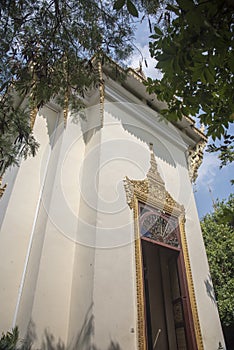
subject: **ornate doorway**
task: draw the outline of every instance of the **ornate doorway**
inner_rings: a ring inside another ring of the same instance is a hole
[[[176,202],[165,189],[165,184],[158,171],[152,145],[150,145],[151,154],[150,167],[145,180],[132,180],[126,177],[124,183],[128,205],[133,211],[135,226],[135,255],[136,277],[137,309],[138,343],[138,350],[204,350],[202,339],[196,303],[185,230],[185,215],[183,206]]]
[[[185,309],[183,301],[188,298],[188,292],[186,286],[182,289],[181,286],[182,279],[180,269],[180,248],[178,223],[176,219],[159,211],[139,203],[139,218],[143,269],[144,289],[147,348],[151,350],[159,349],[164,350],[174,349],[185,350],[189,349],[188,344],[189,335],[188,337],[189,330],[186,326],[184,309]]]

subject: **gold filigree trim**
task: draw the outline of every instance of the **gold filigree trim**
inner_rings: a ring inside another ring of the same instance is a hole
[[[32,107],[30,113],[30,127],[32,131],[35,123],[35,122],[38,110],[37,107]]]
[[[68,116],[69,100],[69,91],[67,90],[64,97],[64,106],[63,113],[64,123],[64,127],[66,128]]]
[[[66,87],[64,97],[63,117],[64,119],[64,128],[66,128],[68,116],[69,105],[70,91],[68,81],[68,60],[67,51],[64,55],[63,60],[63,69],[65,77],[65,81]]]
[[[5,184],[2,188],[2,177],[0,177],[0,199],[2,197],[4,193],[7,186],[7,184]]]
[[[103,72],[102,63],[100,59],[98,59],[97,63],[98,67],[99,81],[99,91],[100,107],[100,111],[101,127],[103,127],[104,115],[104,108],[105,90],[105,86],[103,76]]]
[[[147,200],[147,199],[149,192],[149,186],[148,179],[142,180],[131,180],[126,176],[124,180],[124,185],[126,194],[127,202],[130,208],[132,209],[134,206],[134,193],[138,193],[139,195],[140,196]]]
[[[189,294],[192,313],[194,324],[195,333],[197,344],[198,350],[203,350],[204,348],[202,340],[202,336],[201,331],[197,308],[196,301],[194,286],[192,277],[192,273],[190,263],[186,236],[185,229],[185,219],[184,215],[182,215],[179,220],[181,238],[182,250],[183,251],[185,267],[188,284],[188,288]]]
[[[142,75],[143,74],[138,74],[140,73],[135,70],[136,69],[130,68],[128,68],[127,71],[128,74],[131,75],[137,80],[142,83],[146,80]]]
[[[32,61],[29,65],[30,71],[32,75],[32,88],[30,94],[29,99],[30,115],[29,113],[30,121],[30,126],[31,130],[33,130],[38,110],[37,106],[36,105],[35,98],[34,94],[35,95],[34,91],[36,88],[36,82],[37,80],[35,71],[35,67],[36,63],[34,62],[33,64]]]
[[[150,144],[151,153],[150,164],[151,164],[145,180],[130,180],[127,176],[124,180],[124,183],[127,200],[127,202],[132,210],[133,206],[135,194],[139,200],[149,204],[155,203],[158,208],[166,211],[169,213],[175,213],[175,215],[183,211],[183,206],[179,205],[171,196],[166,190],[164,182],[158,170],[157,165],[153,151],[152,146]]]
[[[206,145],[207,142],[203,140],[199,142],[198,142],[194,148],[193,149],[189,149],[188,162],[189,171],[189,175],[191,182],[195,182],[197,178],[198,174],[198,170],[201,164],[202,164],[204,149]]]
[[[137,308],[138,346],[138,350],[146,350],[146,329],[145,320],[143,279],[141,245],[138,218],[139,220],[138,205],[139,201],[164,211],[169,214],[171,214],[179,220],[182,245],[182,249],[184,257],[187,280],[193,320],[198,350],[204,350],[197,308],[191,269],[190,265],[188,249],[185,230],[185,211],[183,206],[177,203],[167,191],[166,191],[164,182],[158,170],[157,165],[153,151],[153,146],[151,143],[150,148],[151,153],[150,162],[150,167],[145,180],[132,180],[127,177],[124,180],[124,184],[127,202],[130,208],[133,209],[134,216],[135,250],[136,278]]]
[[[133,209],[134,217],[135,226],[134,224],[135,246],[135,262],[136,282],[137,304],[137,325],[138,347],[139,350],[146,350],[146,345],[145,322],[144,299],[143,273],[142,268],[142,257],[141,248],[140,235],[138,221],[139,214],[138,211],[138,201],[135,196],[134,201]]]

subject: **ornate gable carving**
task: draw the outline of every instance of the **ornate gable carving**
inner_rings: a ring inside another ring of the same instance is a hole
[[[206,145],[206,141],[203,140],[196,144],[196,145],[193,149],[189,149],[188,162],[189,172],[189,176],[192,183],[193,183],[196,181],[198,174],[198,170],[201,164],[202,164],[203,156],[204,149]]]
[[[150,150],[151,154],[150,163],[150,167],[145,179],[143,180],[132,180],[127,177],[124,180],[124,185],[126,193],[127,202],[130,208],[132,209],[134,205],[134,195],[142,202],[152,204],[163,210],[167,211],[168,213],[175,212],[179,215],[179,214],[184,212],[183,206],[177,203],[168,192],[165,188],[165,184],[158,170],[156,161],[155,156],[153,152],[153,146],[154,145],[150,144]]]

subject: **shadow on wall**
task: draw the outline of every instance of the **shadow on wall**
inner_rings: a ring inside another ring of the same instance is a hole
[[[206,289],[207,294],[214,304],[217,306],[217,302],[215,296],[214,288],[213,287],[212,280],[210,274],[209,274],[207,278],[204,282]]]
[[[66,346],[61,339],[56,340],[52,333],[50,333],[47,329],[44,331],[44,335],[42,343],[40,348],[32,346],[37,339],[35,323],[31,319],[25,339],[21,342],[21,346],[16,349],[21,350],[123,350],[118,343],[111,340],[109,346],[105,349],[100,349],[95,345],[91,343],[91,338],[94,333],[94,317],[92,313],[91,313],[91,307],[87,312],[86,316],[83,323],[82,327],[75,340],[73,343]]]
[[[174,167],[181,162],[175,151],[172,156],[171,150],[168,150],[167,144],[161,135],[161,139],[156,136],[154,131],[152,131],[150,126],[137,125],[133,120],[128,118],[129,111],[124,109],[127,106],[122,103],[107,103],[105,106],[105,112],[109,113],[112,117],[112,122],[107,122],[105,127],[108,131],[109,126],[112,133],[112,128],[119,124],[122,130],[134,137],[126,142],[134,142],[134,138],[141,141],[147,145],[151,142],[156,145],[158,157],[169,164]],[[97,104],[79,112],[78,114],[72,115],[71,123],[78,125],[79,123],[80,125],[84,143],[87,145],[95,134],[102,129],[102,122],[100,118],[100,106]],[[159,116],[155,116],[155,125],[162,126],[167,127],[167,122]],[[136,107],[142,115],[147,115],[147,107],[140,105]],[[118,131],[115,138],[111,139],[113,143],[120,141]],[[177,129],[174,128],[175,135],[183,142]],[[91,118],[90,115],[97,115],[96,119]],[[172,158],[176,156],[176,160]],[[184,163],[180,164],[184,166]]]
[[[80,331],[75,339],[75,341],[68,345],[64,350],[104,350],[99,348],[93,344],[91,344],[91,338],[94,334],[94,317],[92,312],[93,302],[87,311],[83,324]],[[116,342],[110,340],[110,344],[106,350],[121,350],[121,349],[120,345]],[[63,349],[57,348],[44,348],[43,350],[61,350]]]
[[[80,349],[81,350],[89,350],[93,349],[91,346],[91,337],[93,336],[94,332],[94,317],[92,312],[93,304],[93,302],[88,309],[87,311],[84,319],[83,324],[78,334],[72,342],[73,343],[69,344],[67,348],[70,350]]]
[[[127,117],[131,110],[132,104],[115,103],[107,103],[105,106],[105,111],[109,113],[112,117],[114,123],[114,120],[119,121],[123,130],[131,135],[138,140],[142,141],[146,145],[153,143],[158,151],[156,153],[159,158],[175,168],[180,161],[180,158],[176,156],[178,152],[172,152],[168,148],[168,141],[166,141],[167,137],[170,133],[169,128],[166,133],[161,135],[160,137],[157,136],[157,132],[153,131],[151,125],[148,124],[144,125],[136,123],[131,118]],[[156,112],[154,121],[155,125],[158,125],[158,130],[162,130],[172,124],[169,123]],[[144,105],[137,105],[133,104],[136,109],[143,116],[147,116],[148,112],[148,107]],[[182,139],[177,129],[174,126],[173,129],[176,134],[183,143]],[[130,110],[127,108],[130,104]],[[181,165],[184,166],[183,162]],[[176,159],[173,158],[176,157]]]

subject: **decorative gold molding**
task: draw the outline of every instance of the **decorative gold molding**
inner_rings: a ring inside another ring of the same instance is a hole
[[[178,216],[182,212],[184,212],[183,206],[177,203],[166,190],[164,182],[158,170],[157,165],[153,151],[153,147],[151,143],[150,146],[151,154],[150,163],[151,165],[145,179],[143,180],[130,180],[127,176],[124,180],[124,184],[126,193],[127,202],[132,210],[134,202],[134,196],[137,196],[137,198],[145,203],[152,204],[156,207],[160,209],[164,210],[169,213],[174,213]]]
[[[201,140],[201,141],[197,143],[195,147],[193,149],[189,149],[188,162],[189,171],[189,175],[191,182],[195,182],[197,178],[198,174],[198,170],[201,164],[202,164],[204,149],[206,145],[206,141],[205,140]]]
[[[136,196],[134,196],[133,212],[134,216],[134,224],[135,246],[135,258],[136,278],[136,282],[137,304],[137,322],[138,350],[146,350],[147,348],[146,342],[145,325],[145,321],[144,298],[144,291],[143,280],[142,261],[141,244],[140,239],[140,235],[138,221],[139,214],[138,211],[138,201]]]
[[[176,202],[166,190],[165,188],[165,184],[157,168],[157,165],[153,151],[153,146],[151,143],[150,147],[151,155],[150,162],[151,166],[144,180],[130,180],[127,176],[124,180],[124,184],[127,202],[130,208],[133,209],[134,219],[135,247],[136,280],[137,304],[137,308],[138,344],[138,350],[147,350],[146,339],[146,327],[145,322],[144,297],[142,262],[141,241],[140,242],[138,203],[139,201],[161,210],[166,213],[171,214],[178,219],[180,227],[181,241],[184,258],[191,307],[197,345],[198,350],[204,350],[197,308],[191,269],[190,265],[188,249],[185,230],[185,214],[184,207]]]
[[[103,76],[103,69],[101,59],[99,58],[97,62],[98,67],[99,83],[99,95],[100,107],[100,111],[101,127],[103,127],[104,117],[104,109],[105,91],[105,86]]]
[[[38,110],[37,107],[32,107],[30,113],[30,127],[32,131],[35,123],[35,122]]]
[[[64,127],[66,128],[68,116],[69,100],[69,92],[68,90],[65,92],[64,101],[63,115],[64,121]]]
[[[68,115],[69,106],[70,88],[69,90],[68,79],[68,60],[67,51],[64,55],[63,60],[63,69],[65,76],[65,80],[66,88],[64,96],[63,116],[64,122],[64,128],[66,128]]]
[[[38,110],[38,109],[36,106],[35,100],[34,97],[34,91],[36,82],[35,65],[35,61],[33,64],[32,61],[29,65],[30,71],[32,75],[32,87],[29,98],[29,103],[30,111],[29,115],[30,121],[29,119],[30,124],[30,128],[32,132],[34,126]]]
[[[7,186],[7,184],[5,184],[2,188],[2,177],[0,177],[0,199],[2,197],[4,193]]]
[[[192,277],[192,273],[190,263],[187,243],[185,229],[185,217],[183,214],[179,219],[180,231],[181,241],[184,258],[185,267],[188,284],[189,294],[192,312],[194,324],[195,333],[197,344],[198,350],[203,350],[204,348],[203,344],[201,331],[197,308],[196,301],[194,286]]]

